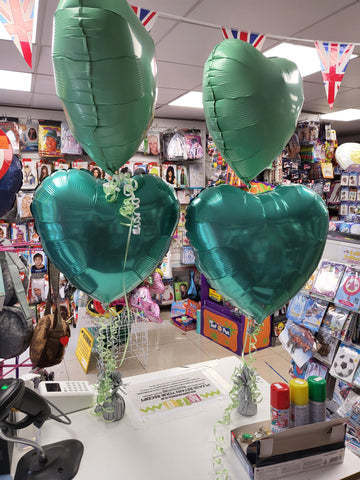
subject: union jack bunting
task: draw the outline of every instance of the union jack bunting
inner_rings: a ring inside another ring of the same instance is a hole
[[[29,66],[32,67],[32,34],[33,28],[34,6],[35,0],[0,0],[0,21],[3,25],[15,44],[17,48],[22,55]]]
[[[331,109],[333,107],[335,98],[347,67],[355,45],[350,44],[340,43],[318,42],[314,42],[320,60],[323,79],[325,87],[328,103]]]
[[[249,43],[257,49],[261,51],[263,45],[266,38],[266,36],[261,34],[250,32],[243,31],[236,29],[229,29],[222,27],[222,31],[224,39],[239,39]]]
[[[158,13],[152,10],[134,6],[132,6],[132,8],[139,19],[147,31],[149,32],[152,28],[157,18],[158,14]]]

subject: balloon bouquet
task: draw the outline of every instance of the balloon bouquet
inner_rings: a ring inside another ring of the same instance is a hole
[[[157,79],[154,43],[126,0],[105,0],[95,3],[76,0],[61,0],[55,13],[53,47],[52,51],[57,95],[61,100],[72,133],[95,163],[113,177],[109,182],[96,178],[84,170],[59,171],[46,178],[37,188],[31,208],[44,250],[50,259],[75,287],[102,303],[106,312],[111,302],[123,296],[127,302],[127,294],[143,282],[156,268],[168,250],[179,216],[179,206],[173,189],[158,177],[150,175],[129,176],[117,174],[118,169],[135,154],[152,121],[155,105]],[[100,369],[96,413],[100,414],[108,421],[119,420],[118,416],[111,417],[111,410],[117,410],[119,380],[114,373],[117,366],[108,338],[100,355]],[[110,336],[116,332],[122,322],[133,322],[133,316],[128,308],[110,321]],[[109,326],[100,323],[100,341]]]
[[[252,194],[228,185],[221,185],[202,191],[188,206],[186,220],[187,235],[195,252],[197,266],[216,290],[226,297],[250,319],[244,344],[255,345],[255,336],[265,318],[288,302],[302,287],[315,269],[321,257],[328,231],[328,211],[322,199],[310,189],[301,185],[281,185],[264,193]],[[281,153],[294,131],[303,102],[302,80],[295,64],[285,59],[266,57],[248,43],[237,40],[225,40],[214,48],[205,65],[203,76],[203,103],[208,129],[221,155],[236,173],[247,185]],[[241,367],[234,370],[233,377],[234,384],[230,394],[232,404],[225,410],[223,419],[216,424],[229,424],[231,411],[238,407],[240,413],[250,416],[256,412],[256,405],[261,399],[256,382],[256,371],[245,361],[243,348]],[[222,437],[216,434],[214,465],[216,473],[221,473],[221,449]],[[250,401],[246,412],[240,402],[246,398]]]

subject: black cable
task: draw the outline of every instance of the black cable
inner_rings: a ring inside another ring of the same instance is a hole
[[[42,397],[50,406],[57,410],[60,414],[59,416],[56,416],[52,414],[48,417],[58,422],[66,425],[70,425],[72,423],[69,417],[63,412],[55,405],[46,398],[44,397]],[[68,421],[66,422],[59,418],[62,416],[66,418],[65,419]]]

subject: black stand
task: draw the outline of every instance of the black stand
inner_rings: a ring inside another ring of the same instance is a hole
[[[43,446],[46,458],[42,459],[39,454],[34,450],[27,453],[19,460],[15,475],[14,480],[54,480],[58,479],[65,480],[70,480],[74,478],[78,471],[83,452],[83,444],[77,440],[65,440],[59,442]]]

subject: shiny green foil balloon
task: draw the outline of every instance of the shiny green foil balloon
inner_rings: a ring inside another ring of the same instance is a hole
[[[138,186],[134,193],[140,201],[140,206],[134,212],[140,215],[140,234],[131,234],[126,263],[125,258],[129,228],[121,223],[129,224],[129,220],[118,213],[125,197],[122,192],[114,203],[107,202],[103,190],[104,180],[96,179],[86,170],[72,169],[68,171],[59,171],[46,178],[36,190],[31,208],[44,251],[55,265],[70,281],[74,286],[100,301],[108,303],[122,296],[136,287],[153,272],[168,250],[179,216],[179,205],[172,187],[159,178],[152,175],[143,175],[135,176]]]
[[[227,298],[245,314],[260,323],[269,315],[287,303],[302,287],[315,269],[321,257],[328,231],[328,212],[322,199],[310,189],[302,185],[277,186],[273,191],[254,195],[228,185],[221,185],[203,190],[190,204],[187,209],[186,220],[187,235],[195,251],[197,266],[214,288]]]
[[[303,103],[303,82],[295,63],[282,58],[268,58],[247,42],[234,39],[228,39],[217,45],[210,55],[205,65],[203,75],[203,102],[207,126],[218,150],[239,177],[247,183],[252,180],[262,171],[280,154],[295,130],[297,122]]]
[[[55,16],[55,24],[52,53],[57,94],[62,102],[72,133],[90,157],[101,167],[109,173],[113,173],[134,155],[152,121],[155,106],[156,92],[156,67],[154,43],[126,0],[60,0]]]

